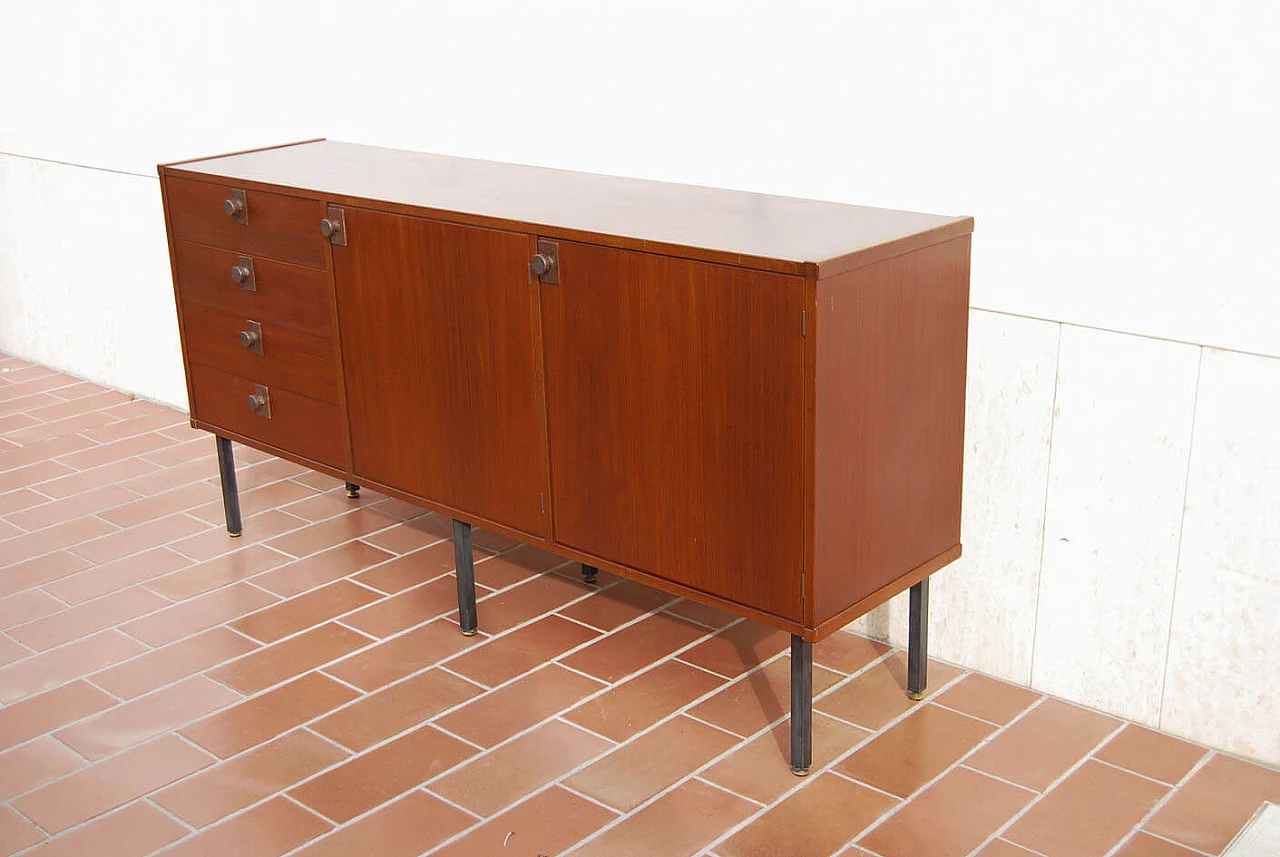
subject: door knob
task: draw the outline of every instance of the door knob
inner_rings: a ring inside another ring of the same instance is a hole
[[[332,244],[338,246],[346,246],[345,225],[345,217],[343,209],[331,206],[326,210],[326,216],[320,223],[321,234]]]
[[[548,273],[554,266],[554,261],[550,256],[539,253],[533,256],[531,263],[531,267],[532,271],[535,276],[541,277]]]
[[[328,219],[322,219],[320,226],[322,234],[325,238],[330,238],[336,233],[340,232],[340,226],[336,223]]]

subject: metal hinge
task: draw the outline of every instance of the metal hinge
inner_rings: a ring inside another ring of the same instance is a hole
[[[807,336],[807,310],[802,310],[802,337]]]

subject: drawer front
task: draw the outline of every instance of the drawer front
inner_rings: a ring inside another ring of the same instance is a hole
[[[332,335],[334,329],[329,275],[322,271],[250,256],[253,263],[253,291],[248,291],[232,279],[232,269],[240,265],[241,253],[184,242],[176,242],[175,253],[179,291],[185,304],[195,302],[215,306],[231,313],[264,322],[269,320],[278,324],[322,336]]]
[[[248,401],[255,393],[255,384],[261,384],[262,380],[230,374],[200,365],[191,365],[190,374],[194,397],[192,405],[193,416],[198,420],[294,453],[341,470],[349,470],[341,413],[338,406],[266,384],[271,417],[262,416],[250,408]]]
[[[326,242],[320,231],[320,222],[325,217],[326,207],[323,202],[252,190],[244,191],[244,224],[225,213],[224,204],[233,197],[237,189],[231,186],[177,178],[167,178],[166,193],[170,223],[175,238],[237,251],[246,255],[259,256],[321,268],[326,265]]]
[[[335,344],[332,338],[315,336],[266,321],[223,312],[205,305],[190,303],[183,307],[185,343],[190,362],[254,379],[269,386],[286,388],[309,397],[338,404],[338,369]],[[247,345],[241,336],[247,333],[251,338]]]

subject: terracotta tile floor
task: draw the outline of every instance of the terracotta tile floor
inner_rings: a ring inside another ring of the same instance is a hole
[[[788,639],[782,634],[602,573],[596,586],[585,585],[576,566],[491,533],[475,531],[481,635],[468,639],[457,633],[449,522],[371,491],[349,501],[336,481],[237,446],[246,535],[230,540],[223,531],[212,438],[187,426],[184,415],[0,354],[0,855],[139,857],[150,854],[258,857],[653,855],[664,857],[921,857],[949,855],[1080,857],[1218,854],[1264,800],[1280,801],[1280,773],[952,666],[932,664],[930,697],[916,704],[906,698],[904,653],[844,632],[815,647],[815,771],[804,780],[787,769]]]

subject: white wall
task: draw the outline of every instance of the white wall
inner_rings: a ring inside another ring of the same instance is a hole
[[[1277,111],[1280,89],[1280,7],[1266,2],[893,2],[470,2],[242,0],[114,3],[3,0],[0,103],[0,349],[183,407],[185,403],[154,164],[312,135],[470,156],[976,217],[964,560],[936,578],[933,648],[942,656],[1253,756],[1280,762],[1277,705],[1280,507],[1275,401],[1280,393],[1280,282],[1265,254],[1280,233]],[[894,603],[861,623],[886,633],[901,625],[904,609]]]

